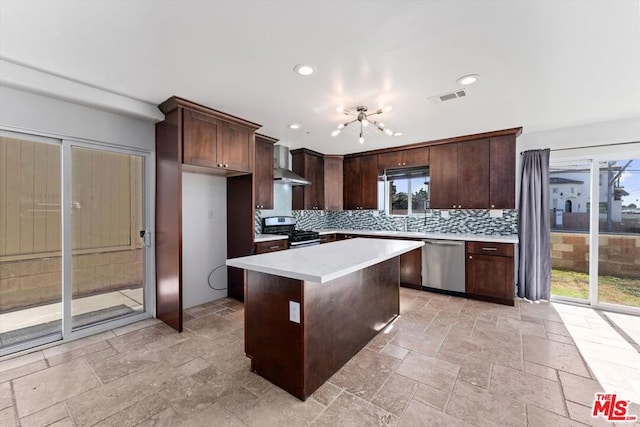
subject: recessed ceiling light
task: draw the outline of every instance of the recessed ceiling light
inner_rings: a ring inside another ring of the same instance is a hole
[[[301,125],[296,123],[292,123],[294,124],[290,124],[287,126],[291,129],[296,130],[301,128]]]
[[[301,75],[306,76],[313,74],[315,71],[314,67],[310,65],[304,64],[299,64],[294,67],[294,71],[297,73]]]
[[[476,82],[479,76],[480,75],[474,74],[470,74],[461,77],[457,79],[457,83],[463,85],[470,85]]]
[[[393,133],[393,136],[402,136],[403,134],[403,132],[401,132],[397,131]]]

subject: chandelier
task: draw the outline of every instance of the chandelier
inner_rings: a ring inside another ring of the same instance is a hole
[[[332,132],[331,136],[335,137],[341,133],[341,131],[349,125],[357,121],[360,125],[359,141],[360,145],[364,143],[364,129],[370,125],[374,126],[380,131],[390,136],[394,134],[391,129],[385,127],[384,123],[369,119],[370,116],[382,114],[391,110],[390,106],[378,109],[371,113],[367,113],[368,109],[366,106],[358,106],[355,113],[339,107],[337,111],[346,115],[355,117],[353,120],[339,124],[337,129]]]

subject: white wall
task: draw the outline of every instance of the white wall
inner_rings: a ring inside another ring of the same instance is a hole
[[[274,183],[274,209],[270,210],[261,210],[261,217],[276,216],[291,216],[292,212],[292,187],[290,184]]]
[[[154,121],[136,118],[98,109],[51,97],[0,85],[0,125],[8,129],[32,132],[61,138],[82,139],[149,151],[155,151],[155,125]]]
[[[182,181],[182,221],[183,225],[182,250],[183,309],[227,296],[226,284],[228,279],[225,266],[216,271],[212,277],[213,287],[226,289],[217,291],[211,289],[208,285],[207,279],[212,270],[216,267],[224,264],[227,258],[226,245],[227,234],[226,225],[226,177],[183,172]]]

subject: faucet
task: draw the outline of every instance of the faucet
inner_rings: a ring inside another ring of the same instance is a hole
[[[403,231],[406,232],[407,232],[407,229],[408,217],[405,217],[404,220],[404,225],[403,229],[404,227]]]

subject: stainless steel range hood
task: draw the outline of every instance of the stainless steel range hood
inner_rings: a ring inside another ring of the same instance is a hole
[[[311,182],[300,176],[290,170],[290,161],[289,148],[282,145],[275,145],[274,148],[275,165],[274,172],[274,183],[286,183],[294,186],[311,184]]]

